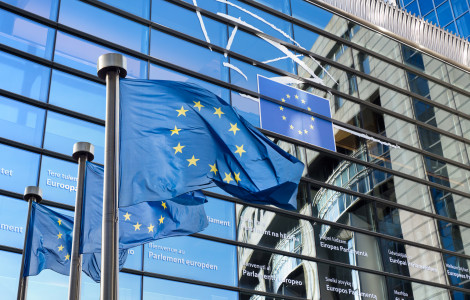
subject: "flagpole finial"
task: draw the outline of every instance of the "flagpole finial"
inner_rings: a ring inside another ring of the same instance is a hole
[[[86,142],[78,142],[74,144],[72,158],[73,156],[74,160],[78,161],[80,156],[85,155],[86,155],[88,161],[93,161],[94,157],[94,145],[90,143]]]
[[[34,186],[27,186],[25,189],[24,196],[24,200],[29,201],[33,198],[35,202],[40,203],[42,200],[42,190],[40,187]]]
[[[119,70],[119,76],[123,78],[127,76],[127,59],[123,55],[116,53],[108,53],[102,55],[98,58],[97,71],[98,75],[101,79],[105,79],[108,71],[113,70]]]

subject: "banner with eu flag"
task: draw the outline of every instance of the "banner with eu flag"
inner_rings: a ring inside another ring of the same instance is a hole
[[[38,275],[43,269],[49,269],[64,275],[69,275],[72,243],[73,227],[73,218],[57,212],[33,201],[32,205],[31,216],[29,222],[29,229],[26,236],[27,240],[25,250],[25,256],[23,277]],[[100,280],[100,253],[91,253],[82,255],[82,271],[98,283]],[[127,251],[120,251],[120,268],[122,268],[127,256]]]
[[[296,197],[298,185],[304,166],[300,161],[281,149],[235,112],[229,104],[209,91],[192,84],[170,81],[120,79],[120,147],[120,169],[119,206],[124,207],[145,201],[154,201],[171,199],[182,194],[216,185],[232,195],[248,202],[272,205],[287,209],[296,209],[297,202]]]
[[[119,208],[119,249],[128,249],[148,242],[167,237],[186,235],[201,231],[209,225],[204,208],[205,196],[198,191],[189,194],[183,195],[178,198],[165,201],[144,202],[131,206]],[[102,166],[87,161],[86,165],[84,199],[83,198],[81,253],[92,253],[101,251],[101,231],[102,215],[104,170]]]
[[[333,151],[336,151],[332,122],[320,118],[316,118],[311,115],[278,104],[262,98],[264,96],[272,98],[321,115],[326,117],[331,118],[330,104],[328,100],[298,89],[277,82],[262,76],[258,76],[258,88],[261,95],[260,104],[261,126],[262,128]]]

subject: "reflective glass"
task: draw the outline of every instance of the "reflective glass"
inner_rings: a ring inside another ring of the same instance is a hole
[[[427,15],[424,18],[428,21],[433,24],[437,24],[438,26],[438,22],[436,14],[434,10],[432,11]]]
[[[456,18],[463,14],[464,12],[468,11],[469,7],[466,1],[464,0],[450,0],[450,1],[452,5],[454,15]]]
[[[105,85],[94,82],[62,72],[53,69],[49,98],[49,103],[55,105],[71,110],[105,120],[106,94],[106,89]]]
[[[15,199],[4,196],[0,196],[0,207],[3,207],[0,211],[0,244],[3,245],[14,247],[22,249],[24,244],[24,240],[26,227],[28,206],[27,202],[23,200]]]
[[[117,53],[117,51],[95,44],[80,38],[75,37],[65,33],[57,32],[54,61],[68,66],[91,74],[96,75],[97,71],[96,66],[99,56],[110,52]],[[147,63],[127,55],[123,55],[127,58],[127,78],[147,78]]]
[[[242,71],[243,75],[236,71],[230,68],[230,80],[232,84],[248,89],[254,92],[258,92],[257,80],[257,76],[260,75],[264,76],[268,78],[274,77],[278,77],[280,75],[266,70],[248,63],[243,62],[234,58],[230,58],[230,64],[235,66]]]
[[[23,194],[26,186],[36,186],[39,164],[39,155],[31,152],[0,144],[0,153],[3,153],[0,157],[0,188],[5,190]]]
[[[250,122],[253,126],[260,127],[259,101],[257,99],[240,93],[232,92],[231,95],[232,101],[232,105],[240,115]]]
[[[57,13],[59,0],[43,0],[39,1],[35,0],[24,0],[20,1],[14,0],[3,0],[7,3],[18,7],[25,10],[41,16],[55,21],[57,17]]]
[[[421,15],[425,15],[434,8],[433,3],[432,1],[426,0],[418,0],[421,13]]]
[[[236,292],[191,284],[160,279],[156,278],[144,277],[143,286],[143,300],[166,299],[180,299],[203,300],[211,299],[218,300],[238,300],[238,295]]]
[[[40,148],[42,141],[42,134],[44,127],[45,110],[0,96],[0,136],[8,139],[35,146]]]
[[[458,32],[456,27],[455,22],[452,22],[444,28],[449,31],[450,31],[450,32],[455,34],[458,35]]]
[[[99,125],[93,124],[66,116],[52,112],[48,112],[45,134],[44,144],[44,148],[48,149],[68,155],[72,155],[73,145],[77,142],[86,141],[93,144],[95,148],[95,157],[94,161],[98,163],[103,163],[104,159],[104,127]],[[69,135],[73,131],[73,136]]]
[[[0,52],[0,71],[0,88],[31,98],[42,101],[46,99],[48,90],[49,82],[50,69],[46,67],[4,52]]]
[[[3,251],[0,251],[0,265],[2,266],[0,269],[0,288],[2,292],[2,298],[10,300],[17,299],[18,277],[20,272],[21,262],[22,257],[21,254],[12,253]]]
[[[419,16],[421,15],[419,10],[417,0],[412,2],[411,2],[405,9],[413,14],[417,16]]]
[[[447,300],[451,299],[449,295],[449,291],[445,289],[438,287],[427,285],[421,284],[416,282],[412,282],[391,277],[387,277],[388,294],[389,298],[387,299],[410,299],[423,300],[427,299],[440,300]],[[452,299],[458,299],[457,297]]]
[[[150,4],[151,0],[135,0],[131,1],[123,0],[99,0],[102,2],[106,3],[122,10],[126,11],[130,13],[146,19],[149,19]]]
[[[204,41],[206,41],[206,39],[199,20],[195,11],[186,9],[182,7],[164,0],[153,0],[152,7],[152,21]],[[208,37],[211,43],[219,46],[225,48],[227,44],[227,25],[224,24],[202,15],[202,21]]]
[[[236,229],[235,220],[235,205],[234,203],[221,200],[214,198],[208,197],[208,202],[204,205],[209,225],[206,229],[204,229],[201,233],[218,237],[228,239],[235,239],[235,233]]]
[[[148,37],[149,39],[148,27],[129,20],[78,0],[62,0],[60,9],[59,22],[70,27],[107,40],[114,43],[148,55]]]
[[[222,54],[177,38],[162,32],[156,30],[152,30],[151,47],[151,55],[155,58],[169,62],[180,66],[224,81],[228,81],[228,70],[222,64],[227,60]]]
[[[149,74],[150,79],[168,80],[172,80],[185,82],[192,83],[196,84],[210,91],[226,101],[229,102],[229,91],[226,89],[216,85],[188,75],[160,66],[151,64],[150,67],[150,76]]]
[[[128,255],[125,263],[123,267],[126,268],[137,270],[142,270],[142,246],[138,246],[127,250],[128,251]]]
[[[0,9],[0,18],[2,21],[0,24],[0,43],[7,45],[12,47],[46,59],[51,59],[53,40],[55,31],[53,29],[43,25],[29,20],[12,13]]]
[[[161,274],[186,278],[234,286],[237,286],[236,269],[236,250],[235,246],[210,241],[187,236],[174,237],[167,238],[150,243],[144,246],[144,270]]]
[[[33,276],[28,277],[28,281],[27,292],[28,300],[43,300],[46,294],[48,300],[60,300],[67,299],[68,297],[69,276],[64,275],[60,274],[48,269],[44,269],[39,275]]]
[[[439,20],[441,27],[443,27],[453,20],[453,18],[451,8],[449,2],[447,1],[437,8],[436,10]]]
[[[339,28],[343,22],[346,22],[340,18],[338,18],[333,14],[325,10],[306,1],[300,0],[291,0],[292,12],[293,17],[301,20],[321,29],[329,31],[328,29],[336,25],[335,23],[338,22]],[[338,35],[338,32],[334,33]]]
[[[468,11],[467,13],[463,15],[463,16],[456,20],[457,25],[459,29],[460,34],[465,38],[467,38],[470,34],[470,14]]]
[[[75,205],[75,198],[78,178],[77,180],[78,165],[74,163],[64,161],[46,156],[42,156],[41,165],[39,185],[43,192],[43,197],[46,199],[73,206]]]
[[[193,3],[197,3],[196,7],[197,6],[207,10],[215,13],[219,12],[226,13],[226,5],[223,3],[218,1],[208,0],[183,0],[193,5],[195,4]],[[159,1],[161,0],[156,0]]]
[[[290,15],[290,1],[286,0],[257,0],[257,2],[277,10],[284,13],[285,14]]]

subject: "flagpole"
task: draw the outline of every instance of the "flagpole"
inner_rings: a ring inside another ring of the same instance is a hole
[[[119,120],[119,77],[124,78],[127,74],[127,60],[123,55],[115,53],[110,53],[99,56],[97,68],[99,77],[106,80],[106,116],[105,141],[104,182],[103,193],[102,236],[101,275],[101,295],[100,299],[113,300],[118,300],[118,245],[119,241],[118,236],[118,198],[117,191],[118,159],[117,152],[119,144],[119,129],[117,125]]]
[[[32,202],[34,201],[40,203],[42,199],[42,192],[41,188],[34,186],[26,186],[24,194],[24,200],[28,201],[29,205],[28,206],[28,214],[26,227],[26,231],[24,242],[21,267],[20,272],[19,283],[18,287],[17,300],[26,300],[26,295],[27,281],[28,277],[23,276],[24,272],[25,262],[25,253],[28,239],[28,235],[32,208]]]
[[[82,265],[81,256],[79,251],[80,245],[80,237],[83,205],[84,185],[86,162],[94,160],[94,147],[92,144],[85,142],[79,142],[74,144],[73,149],[73,157],[78,163],[78,178],[76,195],[75,208],[73,233],[70,268],[69,287],[69,293],[68,300],[80,300],[80,295],[81,277]]]

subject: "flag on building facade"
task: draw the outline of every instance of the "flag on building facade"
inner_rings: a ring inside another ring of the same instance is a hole
[[[236,197],[252,203],[270,204],[287,209],[295,209],[297,189],[304,166],[299,160],[282,150],[236,113],[232,107],[214,94],[193,84],[168,81],[131,80],[120,79],[120,193],[119,206],[124,207],[144,201],[166,200],[188,192],[216,185]]]
[[[317,118],[305,113],[278,104],[262,98],[264,96],[278,100],[321,115],[326,117],[331,118],[331,113],[329,100],[317,96],[309,93],[269,79],[258,75],[258,83],[259,93],[262,95],[260,101],[261,128],[268,130],[330,150],[336,151],[332,122],[321,118]]]
[[[29,229],[26,236],[27,239],[25,251],[24,271],[23,276],[33,276],[38,275],[43,269],[49,269],[64,275],[69,275],[73,232],[73,217],[64,215],[33,201],[32,205]],[[98,283],[100,279],[100,253],[91,253],[83,255],[82,260],[82,271]],[[127,256],[127,251],[120,252],[120,268],[122,268]]]
[[[183,195],[177,199],[162,201],[144,202],[131,206],[119,208],[119,239],[120,249],[127,249],[165,237],[188,235],[203,230],[209,225],[204,208],[205,197],[200,191],[189,194]],[[92,253],[101,251],[101,234],[103,194],[104,167],[91,163],[87,161],[85,177],[85,187],[83,203],[82,224],[82,238],[81,253]],[[194,203],[189,205],[185,203]]]

